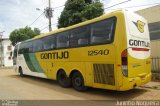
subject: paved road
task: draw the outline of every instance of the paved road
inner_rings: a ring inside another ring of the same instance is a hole
[[[5,99],[14,100],[123,100],[160,100],[160,90],[156,90],[147,88],[138,88],[128,91],[122,92],[106,90],[95,89],[91,88],[86,92],[80,92],[76,91],[72,88],[63,88],[58,85],[56,81],[55,81],[27,76],[22,78],[16,73],[11,69],[0,69],[0,100],[7,100]]]

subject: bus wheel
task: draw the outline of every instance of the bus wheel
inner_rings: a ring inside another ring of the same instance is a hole
[[[61,86],[66,88],[71,86],[71,81],[69,77],[68,78],[65,72],[66,71],[61,70],[58,72],[57,79],[57,80],[60,85]]]
[[[80,72],[75,72],[74,74],[73,72],[72,81],[72,85],[74,88],[75,89],[79,91],[86,91],[87,89],[86,85],[85,87],[84,84],[84,79]]]
[[[23,71],[21,67],[19,67],[19,73],[22,78],[24,76]]]

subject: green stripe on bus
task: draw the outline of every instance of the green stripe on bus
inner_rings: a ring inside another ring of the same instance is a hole
[[[23,54],[25,59],[25,61],[28,67],[32,72],[36,72],[36,71],[30,59],[30,57],[28,53],[24,53],[26,54]]]
[[[25,53],[24,56],[25,60],[27,64],[27,65],[32,72],[35,72],[44,73],[44,72],[39,63],[34,53]]]

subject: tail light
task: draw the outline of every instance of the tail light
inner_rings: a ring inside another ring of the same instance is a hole
[[[128,53],[126,48],[121,54],[121,58],[122,68],[122,72],[124,76],[128,77]]]

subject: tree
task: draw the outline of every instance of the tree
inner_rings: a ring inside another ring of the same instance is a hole
[[[40,35],[40,30],[38,28],[34,28],[35,35]]]
[[[82,10],[83,19],[82,17],[83,21],[84,21],[95,18],[96,17],[101,16],[104,12],[105,11],[101,8],[99,7],[104,7],[102,6],[104,5],[99,2],[95,2],[95,3],[87,5],[84,10],[83,12]]]
[[[58,28],[65,27],[79,23],[87,20],[92,19],[101,15],[104,13],[103,4],[98,0],[67,0],[66,4],[65,2],[65,7],[60,16],[58,19]]]
[[[40,30],[38,28],[34,28],[34,30],[33,30],[29,27],[24,27],[26,28],[22,28],[16,29],[10,33],[9,39],[11,40],[13,46],[14,45],[15,45],[19,42],[29,39],[33,38],[35,36],[40,34]]]

